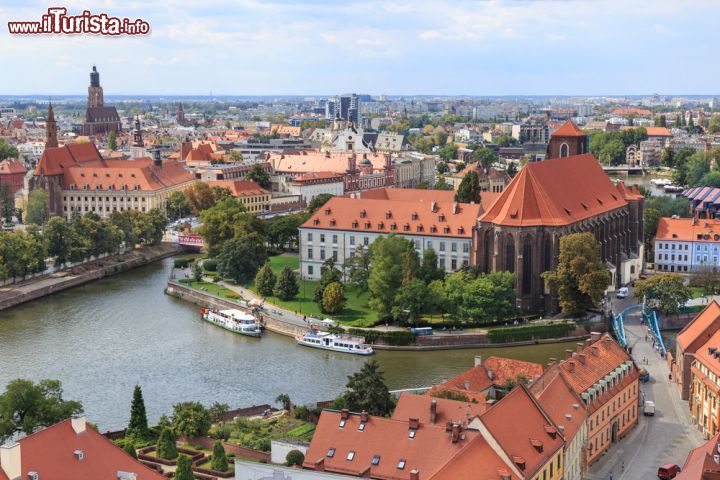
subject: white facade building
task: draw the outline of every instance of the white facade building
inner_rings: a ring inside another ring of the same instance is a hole
[[[696,272],[705,269],[720,268],[720,220],[710,219],[670,218],[660,218],[656,237],[654,241],[654,259],[656,271],[667,272]]]

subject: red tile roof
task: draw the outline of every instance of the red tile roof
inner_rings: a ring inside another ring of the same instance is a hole
[[[212,187],[217,186],[229,189],[233,196],[238,197],[264,195],[270,195],[270,192],[262,187],[254,181],[246,180],[219,180],[215,181],[209,181],[208,185]]]
[[[438,392],[447,391],[464,394],[471,400],[475,399],[480,403],[485,401],[485,392],[494,385],[484,365],[477,365],[472,368],[442,383],[431,388],[426,395],[432,395]]]
[[[690,451],[680,473],[674,478],[677,480],[710,480],[717,479],[720,475],[720,466],[713,458],[720,450],[720,433],[719,433],[699,447]]]
[[[427,424],[431,424],[431,410],[434,401],[436,411],[434,424],[443,425],[449,420],[455,423],[459,423],[466,422],[475,417],[480,415],[486,410],[487,406],[484,402],[466,402],[407,393],[401,394],[393,414],[392,419],[407,421],[412,418],[418,419],[422,423]]]
[[[94,143],[90,142],[69,144],[62,147],[53,147],[45,149],[41,158],[37,164],[34,173],[36,175],[58,175],[63,174],[65,169],[69,167],[88,163],[101,161],[102,158]]]
[[[19,440],[21,459],[21,477],[26,480],[29,472],[37,472],[42,480],[84,480],[117,479],[117,471],[132,472],[136,474],[138,480],[165,480],[164,476],[143,465],[88,425],[83,433],[76,433],[68,419]],[[83,451],[83,460],[78,460],[74,454],[76,450]],[[9,479],[0,466],[0,480]]]
[[[5,174],[25,174],[28,170],[19,160],[15,159],[4,159],[0,164],[0,175]]]
[[[480,419],[504,452],[518,463],[520,459],[524,460],[524,469],[520,464],[518,467],[525,477],[530,478],[553,457],[558,450],[563,448],[564,440],[551,420],[542,410],[533,396],[524,385],[519,385],[512,390],[495,405],[482,414]]]
[[[649,137],[673,137],[672,133],[665,127],[645,127]]]
[[[477,438],[455,456],[442,468],[428,479],[432,480],[516,480],[520,479],[492,448],[484,438]]]
[[[537,363],[495,356],[491,356],[484,361],[484,366],[490,373],[493,384],[498,385],[503,385],[509,380],[517,380],[518,376],[522,376],[531,381],[536,379],[543,374],[543,366]]]
[[[587,410],[581,398],[572,390],[567,382],[561,374],[558,364],[548,368],[541,378],[529,387],[530,391],[535,395],[540,405],[558,427],[566,439],[566,443],[570,443],[585,421]]]
[[[631,358],[619,344],[606,333],[599,339],[588,346],[583,347],[581,352],[570,360],[565,361],[560,364],[563,376],[575,393],[579,395],[598,382],[620,365]],[[583,354],[584,364],[579,355]],[[637,372],[637,368],[633,369]]]
[[[686,241],[720,242],[720,220],[716,219],[700,219],[695,222],[690,218],[673,218],[663,217],[659,219],[655,240]]]
[[[628,115],[632,114],[640,116],[649,116],[653,114],[650,110],[633,107],[619,107],[612,110],[611,115]]]
[[[432,197],[424,190],[406,190],[405,194],[409,195],[413,192],[420,192],[417,201],[384,200],[363,198],[333,197],[303,224],[301,228],[308,228],[381,233],[395,233],[405,235],[415,235],[464,238],[471,238],[473,228],[481,212],[481,206],[477,204],[456,204],[438,201],[433,204]]]
[[[302,185],[306,183],[316,183],[324,181],[327,182],[343,182],[343,175],[339,173],[333,172],[311,172],[300,176],[293,179],[292,185]]]
[[[517,226],[536,226],[543,225],[552,226],[567,225],[628,205],[592,154],[584,154],[530,163],[523,167],[481,218],[480,222],[491,222],[498,225]]]
[[[563,125],[552,133],[552,137],[571,137],[586,136],[587,134],[576,126],[575,123],[568,119]]]
[[[108,190],[112,184],[113,190],[121,190],[123,184],[127,190],[135,190],[148,191],[159,190],[195,180],[194,175],[177,162],[172,160],[166,160],[162,162],[162,169],[155,166],[152,159],[145,157],[132,160],[109,160],[91,161],[78,165],[65,166],[62,184],[64,190]]]
[[[705,343],[696,350],[695,355],[696,360],[702,363],[711,371],[717,375],[720,375],[720,358],[712,354],[716,352],[720,352],[720,330],[716,330]]]
[[[338,152],[339,153],[322,152],[314,150],[303,150],[298,152],[288,153],[271,152],[266,154],[265,160],[271,164],[275,172],[287,174],[301,174],[311,172],[331,172],[344,173],[348,167],[348,160],[352,153]],[[356,155],[356,164],[360,169],[360,163],[365,157],[369,160],[375,170],[383,169],[385,165],[385,155],[381,154],[369,153],[371,154]]]
[[[679,332],[676,338],[676,342],[685,352],[692,353],[687,351],[689,347],[698,340],[701,340],[703,343],[711,337],[715,330],[714,326],[720,317],[720,304],[713,300],[689,323]]]

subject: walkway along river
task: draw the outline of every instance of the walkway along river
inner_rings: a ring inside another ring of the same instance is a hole
[[[298,347],[292,339],[270,333],[259,339],[235,335],[200,320],[198,307],[163,294],[173,260],[165,260],[0,312],[0,390],[13,378],[56,378],[63,382],[66,398],[81,400],[91,421],[99,424],[101,430],[123,428],[127,423],[133,385],[142,384],[149,420],[154,423],[162,413],[171,415],[173,403],[195,399],[207,405],[217,400],[236,407],[272,402],[279,393],[288,393],[295,402],[304,403],[333,398],[343,390],[348,376],[358,370],[366,358]],[[425,386],[439,382],[472,366],[474,355],[502,355],[545,363],[551,357],[561,358],[568,344],[550,344],[514,348],[417,352],[378,352],[375,356],[385,372],[388,385],[394,389]]]

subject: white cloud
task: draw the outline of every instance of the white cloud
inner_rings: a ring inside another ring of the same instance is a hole
[[[355,45],[360,46],[378,46],[383,45],[383,41],[379,39],[373,39],[361,38],[356,41],[355,40]]]
[[[444,35],[440,32],[436,30],[429,30],[427,31],[422,32],[417,36],[421,39],[424,40],[431,40],[440,39],[444,38]]]

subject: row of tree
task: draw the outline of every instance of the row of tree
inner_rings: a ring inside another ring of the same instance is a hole
[[[615,132],[589,131],[590,145],[590,151],[602,164],[611,165],[617,165],[624,164],[626,159],[626,149],[631,145],[637,145],[642,141],[648,138],[647,131],[644,127],[639,127]]]

